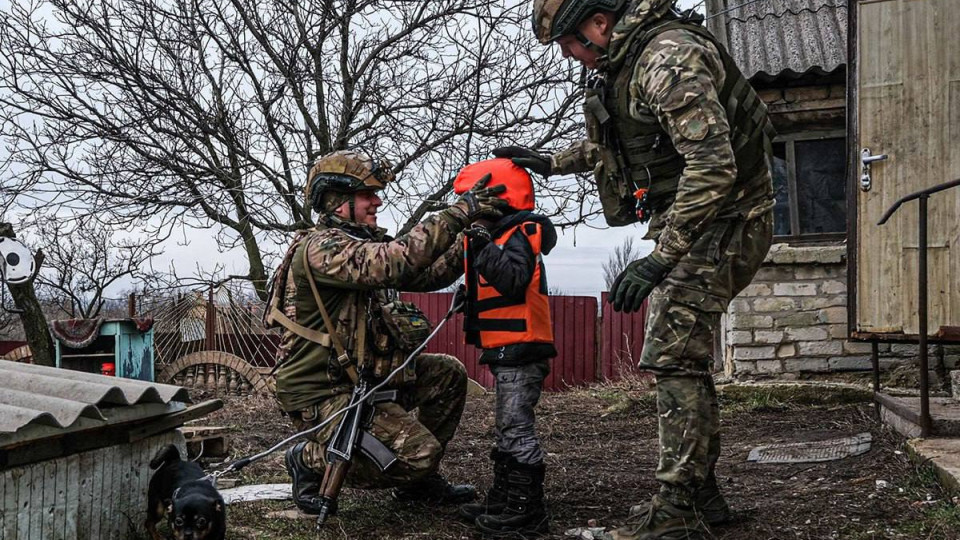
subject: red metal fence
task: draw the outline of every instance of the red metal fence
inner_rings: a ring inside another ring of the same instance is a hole
[[[550,302],[555,342],[559,355],[551,361],[551,370],[544,387],[548,390],[559,390],[602,380],[615,380],[623,371],[632,370],[631,359],[637,360],[643,344],[643,332],[646,309],[634,314],[617,314],[604,302],[601,320],[597,298],[585,296],[550,296]],[[462,361],[471,377],[488,388],[493,386],[493,379],[488,369],[478,363],[480,351],[464,343],[463,316],[457,313],[427,346],[427,351],[453,355]],[[452,293],[403,293],[404,299],[418,305],[435,324],[446,314],[452,299]]]

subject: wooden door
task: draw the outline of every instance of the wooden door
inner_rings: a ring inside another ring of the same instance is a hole
[[[918,201],[908,203],[884,226],[876,225],[883,213],[901,196],[960,177],[960,0],[857,0],[856,29],[857,48],[856,81],[857,154],[865,147],[874,155],[887,154],[889,159],[872,164],[872,188],[868,191],[857,190],[856,330],[863,333],[918,334]],[[960,218],[960,188],[931,196],[928,220],[929,327],[931,335],[946,326],[960,327]],[[860,169],[851,172],[860,177]]]

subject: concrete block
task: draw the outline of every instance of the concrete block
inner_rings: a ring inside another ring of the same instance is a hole
[[[801,342],[797,343],[799,354],[805,356],[824,356],[839,355],[843,353],[843,342],[835,340],[833,341],[821,341]]]
[[[835,280],[829,280],[820,284],[820,292],[824,294],[847,294],[847,285],[845,281]]]
[[[773,327],[773,318],[768,315],[757,315],[733,314],[731,317],[731,324],[733,328],[738,329],[770,328]]]
[[[835,324],[833,325],[829,325],[828,329],[831,339],[838,339],[845,340],[849,337],[849,333],[847,330],[847,324]]]
[[[797,328],[787,328],[786,333],[787,340],[795,341],[822,341],[828,339],[828,332],[826,328],[820,327],[801,327]]]
[[[730,345],[741,345],[753,343],[753,336],[751,331],[737,330],[727,333],[727,343]]]
[[[784,371],[780,360],[759,360],[756,364],[758,373],[781,373]]]
[[[795,270],[796,278],[802,280],[831,279],[844,278],[846,275],[846,268],[841,265],[811,265],[807,266],[798,266]]]
[[[769,297],[765,298],[758,298],[753,300],[753,310],[759,312],[778,312],[790,310],[795,310],[798,304],[796,300],[792,298],[780,297]]]
[[[781,330],[759,330],[754,333],[756,343],[761,344],[778,344],[782,342],[784,338],[784,332]]]
[[[730,304],[728,309],[728,313],[749,313],[751,310],[750,300],[745,298],[738,298],[733,300]]]
[[[771,282],[778,283],[792,281],[795,279],[795,275],[794,268],[790,266],[780,266],[764,264],[759,270],[755,277],[755,281]]]
[[[780,345],[777,349],[777,358],[788,358],[796,356],[797,352],[797,348],[795,344],[791,343]]]
[[[872,369],[871,358],[868,356],[842,356],[838,357],[829,358],[828,365],[831,370],[838,371],[860,371]]]
[[[847,305],[847,299],[846,295],[819,295],[821,296],[799,298],[800,308],[804,310],[812,310]]]
[[[739,297],[749,297],[766,296],[772,294],[772,289],[771,285],[762,283],[753,283],[747,287],[740,293]]]
[[[774,294],[778,296],[813,296],[817,294],[817,287],[815,283],[779,283],[774,285]]]
[[[775,316],[775,326],[779,328],[802,327],[818,325],[820,323],[819,314],[813,311],[802,311],[793,313],[787,312],[782,312]]]
[[[828,371],[828,360],[825,358],[797,358],[793,359],[788,359],[784,360],[784,367],[787,372],[821,372]]]
[[[872,354],[872,343],[857,342],[845,341],[843,344],[844,353],[851,354]]]
[[[737,360],[763,360],[775,358],[775,347],[771,346],[753,347],[747,347],[741,346],[734,349],[734,358]]]
[[[846,323],[848,315],[847,307],[832,307],[820,310],[818,316],[821,323]]]
[[[734,361],[734,373],[756,373],[757,371],[756,363],[751,361]]]

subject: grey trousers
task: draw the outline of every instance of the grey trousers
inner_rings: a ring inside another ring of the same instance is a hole
[[[525,464],[536,464],[543,461],[543,453],[535,428],[535,409],[540,397],[544,380],[549,371],[549,363],[544,360],[521,366],[505,366],[491,365],[490,369],[496,380],[496,433],[498,450],[513,457],[519,462]]]

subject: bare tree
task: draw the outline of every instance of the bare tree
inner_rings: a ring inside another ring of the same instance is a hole
[[[241,246],[249,263],[248,278],[263,297],[271,246],[293,231],[313,224],[301,195],[308,167],[319,155],[347,147],[360,147],[392,160],[402,180],[387,195],[410,228],[437,202],[448,198],[456,169],[487,154],[491,147],[508,142],[535,147],[558,147],[581,134],[573,118],[579,99],[572,83],[582,75],[550,49],[537,46],[529,29],[529,2],[489,0],[184,0],[15,0],[0,24],[0,50],[0,132],[11,152],[4,185],[7,195],[29,193],[18,205],[94,212],[109,226],[138,227],[146,237],[188,227],[214,229],[223,250]],[[595,202],[579,180],[546,184],[539,200],[551,214],[574,216],[560,225],[579,222],[592,213]]]
[[[80,318],[92,318],[98,316],[108,300],[106,295],[109,289],[120,287],[125,279],[150,279],[150,260],[157,254],[158,246],[165,238],[154,237],[147,240],[119,238],[105,226],[89,218],[66,220],[49,217],[38,222],[39,246],[45,254],[44,266],[37,278],[40,294],[46,303],[56,305],[61,315]]]
[[[625,238],[621,245],[615,247],[614,251],[609,257],[607,262],[602,265],[605,283],[607,290],[611,288],[618,275],[625,269],[627,265],[635,260],[639,254],[635,246],[633,237],[630,236]]]

